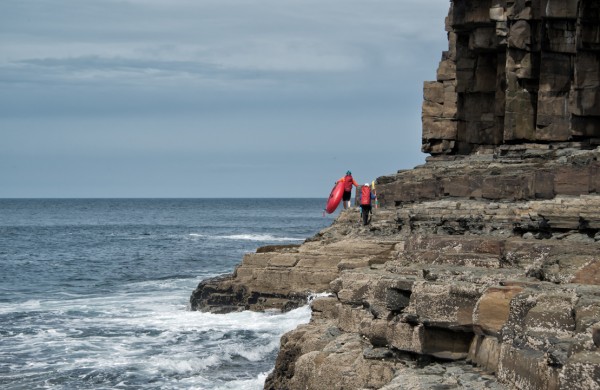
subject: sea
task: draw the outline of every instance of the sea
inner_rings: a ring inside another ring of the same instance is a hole
[[[335,215],[322,215],[326,199],[0,199],[0,389],[261,389],[265,379],[274,366],[281,336],[311,318],[308,305],[286,313],[248,311],[228,314],[215,314],[190,311],[189,297],[201,280],[232,271],[246,253],[253,252],[260,246],[276,244],[299,244],[331,223]]]

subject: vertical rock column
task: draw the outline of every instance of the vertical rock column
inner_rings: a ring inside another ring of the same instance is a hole
[[[539,67],[539,43],[536,39],[539,25],[535,20],[538,10],[530,5],[532,2],[518,1],[507,1],[505,5],[497,4],[495,10],[495,14],[504,19],[507,33],[505,48],[506,52],[506,81],[504,86],[506,90],[505,122],[503,134],[504,142],[531,141],[535,139]]]
[[[577,53],[574,63],[574,78],[570,98],[569,107],[572,114],[571,122],[572,136],[577,137],[590,137],[593,144],[598,144],[600,136],[600,3],[596,0],[581,0],[579,7],[579,16],[576,28],[577,45]]]
[[[453,28],[456,33],[458,110],[457,115],[459,121],[457,153],[470,153],[473,148],[479,145],[496,145],[502,143],[502,125],[503,121],[498,115],[504,115],[504,106],[503,89],[498,83],[502,81],[498,74],[499,69],[503,78],[505,60],[504,53],[498,49],[498,39],[496,33],[496,22],[490,19],[490,13],[491,1],[481,1],[477,2],[462,0],[455,0],[453,14]],[[501,103],[502,107],[496,107],[497,103]],[[497,97],[497,91],[501,92]]]
[[[435,82],[426,82],[424,86],[423,123],[423,152],[434,154],[447,153],[469,154],[476,145],[496,145],[501,143],[504,120],[504,87],[506,54],[504,50],[499,50],[499,43],[506,39],[504,6],[499,8],[503,11],[498,15],[491,15],[492,1],[477,1],[455,0],[452,4],[446,21],[449,43],[449,50],[443,53]]]
[[[444,52],[438,69],[436,82],[425,82],[422,118],[423,128],[422,151],[433,154],[468,154],[477,149],[517,143],[560,143],[577,141],[582,148],[592,148],[600,143],[600,4],[595,0],[453,0],[446,23],[450,50]]]
[[[456,144],[458,124],[456,118],[457,110],[456,75],[457,71],[456,62],[456,35],[451,29],[451,12],[446,21],[446,29],[449,39],[449,50],[444,52],[438,68],[436,81],[429,81],[424,83],[424,100],[422,110],[423,143],[422,148],[423,152],[435,154],[444,153],[454,150]]]
[[[538,110],[536,129],[536,140],[545,141],[566,141],[571,139],[570,113],[568,101],[574,76],[574,60],[577,53],[576,40],[576,30],[578,6],[579,0],[543,0],[540,5],[541,23],[540,29],[541,49],[541,57],[539,81]]]

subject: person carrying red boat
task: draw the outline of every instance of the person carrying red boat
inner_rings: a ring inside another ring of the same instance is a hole
[[[344,209],[350,208],[350,203],[352,192],[352,186],[359,187],[358,183],[354,180],[352,176],[351,171],[347,171],[345,176],[339,179],[336,183],[343,182],[344,184],[344,191],[342,199]]]

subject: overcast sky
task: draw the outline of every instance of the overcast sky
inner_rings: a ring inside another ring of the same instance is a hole
[[[327,197],[334,181],[350,169],[358,181],[364,182],[424,163],[425,154],[420,153],[422,81],[433,80],[442,51],[447,48],[444,20],[450,0],[0,0],[0,197]]]

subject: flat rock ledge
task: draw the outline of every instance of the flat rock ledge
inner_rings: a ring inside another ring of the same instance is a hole
[[[245,256],[233,274],[201,282],[190,299],[194,309],[221,312],[240,310],[290,309],[305,303],[310,293],[330,293],[311,302],[312,320],[283,336],[275,368],[264,385],[269,389],[600,389],[600,180],[598,176],[600,149],[586,151],[566,148],[557,151],[512,153],[430,158],[425,165],[376,180],[384,207],[375,210],[370,226],[361,226],[358,209],[343,211],[333,224],[299,246],[266,247]]]

